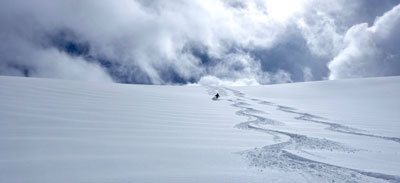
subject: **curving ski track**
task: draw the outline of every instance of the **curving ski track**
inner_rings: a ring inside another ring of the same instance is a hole
[[[232,106],[240,109],[235,114],[247,117],[247,121],[237,124],[236,127],[240,129],[251,130],[266,133],[272,135],[274,140],[279,143],[245,151],[240,153],[248,160],[250,166],[258,168],[261,172],[266,168],[284,171],[296,172],[306,177],[311,177],[319,182],[400,182],[400,176],[390,175],[353,169],[325,163],[305,158],[290,152],[292,150],[308,153],[306,149],[316,149],[332,151],[340,151],[350,153],[354,152],[358,150],[334,141],[312,137],[300,134],[292,133],[273,129],[274,126],[281,125],[285,125],[285,123],[272,119],[261,116],[261,114],[269,114],[263,111],[254,108],[248,103],[245,102],[248,100],[254,101],[265,105],[276,106],[278,110],[289,113],[299,114],[295,119],[329,126],[325,129],[336,132],[354,135],[365,136],[400,142],[400,138],[379,136],[367,133],[363,130],[350,127],[335,123],[329,122],[325,118],[307,113],[303,113],[299,112],[294,108],[275,104],[270,102],[252,98],[245,97],[245,94],[239,91],[227,88],[208,87],[208,93],[213,94],[217,91],[224,96],[228,95],[228,91],[232,93],[236,98],[227,100],[233,103]],[[285,135],[289,140],[280,142]]]
[[[298,114],[299,116],[294,119],[302,120],[314,123],[323,124],[328,126],[328,128],[327,129],[332,131],[349,134],[354,135],[364,136],[376,138],[393,141],[399,143],[400,143],[400,138],[393,137],[389,137],[376,135],[365,133],[367,131],[359,129],[350,127],[335,123],[325,121],[321,121],[325,118],[314,115],[307,113],[297,112],[295,108],[286,107],[286,106],[277,105],[277,110],[278,110],[290,113]],[[266,104],[269,105],[274,105],[272,104]],[[262,103],[265,104],[267,103]]]

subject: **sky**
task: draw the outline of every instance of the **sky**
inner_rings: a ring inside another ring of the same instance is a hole
[[[1,0],[0,5],[0,75],[53,78],[87,81],[148,84],[228,83],[230,85],[253,85],[354,78],[389,76],[400,75],[400,37],[397,32],[400,28],[400,0],[228,0],[120,0],[116,1],[104,0],[38,0],[34,1],[18,0]]]

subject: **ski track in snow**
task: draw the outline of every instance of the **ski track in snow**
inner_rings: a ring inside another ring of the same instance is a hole
[[[324,121],[321,120],[326,120],[325,118],[314,115],[307,113],[297,112],[295,108],[288,107],[279,105],[277,105],[277,110],[279,110],[290,113],[298,114],[299,116],[294,119],[302,120],[314,123],[323,124],[329,126],[327,129],[332,131],[349,134],[377,138],[394,141],[395,142],[400,143],[400,138],[392,137],[388,137],[376,135],[365,133],[367,131],[359,129],[350,127],[335,123]],[[268,104],[264,102],[259,103],[261,104],[270,105],[275,105],[271,103]]]
[[[222,97],[229,96],[229,91],[234,95],[235,99],[227,99],[233,107],[239,108],[235,115],[245,116],[249,119],[234,126],[240,129],[251,130],[262,132],[272,135],[276,144],[269,145],[262,147],[240,152],[249,163],[250,167],[255,167],[261,172],[268,168],[283,171],[297,172],[305,177],[311,177],[319,182],[400,182],[400,177],[397,176],[365,171],[338,166],[308,159],[292,153],[289,151],[298,151],[309,154],[306,149],[314,149],[330,151],[339,151],[352,153],[359,150],[331,140],[309,137],[305,135],[282,131],[273,129],[274,126],[282,126],[286,123],[261,116],[268,113],[254,108],[246,101],[252,101],[271,106],[277,106],[276,110],[299,115],[294,119],[320,124],[327,125],[326,130],[353,135],[372,137],[396,142],[400,143],[400,138],[380,136],[366,133],[365,130],[354,128],[331,122],[325,118],[307,113],[298,112],[297,109],[253,98],[247,98],[244,93],[232,89],[207,86],[207,90],[209,94],[213,95],[218,91]],[[290,140],[281,142],[285,136]]]

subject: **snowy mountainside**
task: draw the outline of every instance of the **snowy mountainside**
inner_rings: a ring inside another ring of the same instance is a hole
[[[185,182],[400,182],[400,115],[398,111],[400,107],[400,77],[377,78],[244,87],[186,86],[160,86],[87,83],[71,81],[31,78],[2,77],[0,83],[0,182]],[[222,98],[215,102],[211,97],[218,91]]]

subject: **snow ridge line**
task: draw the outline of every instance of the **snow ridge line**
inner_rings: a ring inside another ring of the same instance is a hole
[[[237,124],[235,127],[242,129],[253,130],[262,132],[273,135],[275,141],[279,141],[282,135],[290,137],[288,141],[253,149],[247,151],[241,152],[249,161],[250,165],[259,168],[261,172],[263,168],[272,168],[284,171],[294,171],[302,174],[307,174],[322,180],[323,181],[336,182],[376,182],[378,179],[390,182],[400,182],[400,177],[396,176],[372,172],[368,172],[360,170],[343,167],[316,161],[305,158],[289,152],[288,150],[296,150],[304,152],[303,149],[309,149],[336,150],[348,152],[353,152],[357,150],[344,146],[340,143],[325,139],[320,139],[298,134],[263,128],[259,125],[281,125],[285,123],[263,117],[256,114],[265,114],[256,109],[247,106],[252,106],[245,102],[245,94],[238,91],[227,88],[223,88],[232,92],[237,97],[236,101],[232,100],[227,100],[233,102],[232,106],[241,109],[235,114],[248,117],[248,121]],[[293,108],[278,105],[278,110],[292,113],[301,114],[302,116],[294,118],[300,120],[307,120],[311,118],[311,122],[318,121],[314,119],[326,119],[321,117],[312,115],[307,113],[299,113]],[[331,126],[327,129],[340,132],[342,132],[338,129],[344,129],[349,131],[343,131],[355,135],[361,130],[338,124],[321,121],[321,124]],[[269,105],[276,105],[267,101],[261,101],[259,103]],[[259,101],[258,99],[249,99],[255,101]],[[218,91],[223,90],[219,87]]]

